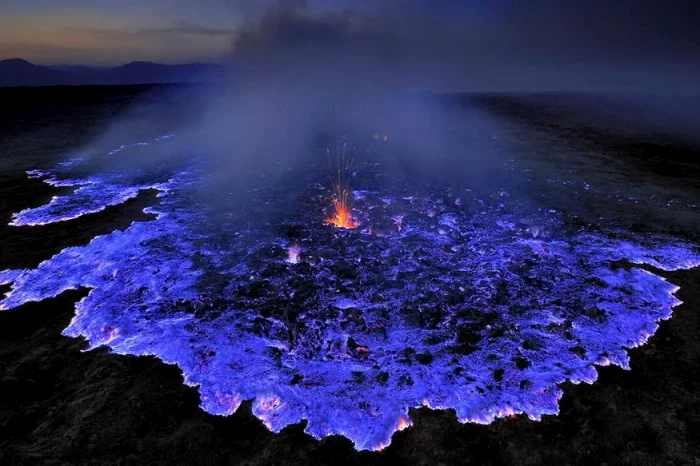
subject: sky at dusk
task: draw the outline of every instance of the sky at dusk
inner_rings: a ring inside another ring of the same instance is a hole
[[[119,0],[1,0],[0,5],[0,59],[18,57],[40,64],[117,65],[136,60],[166,63],[203,62],[222,62],[239,53],[266,54],[292,50],[321,55],[361,55],[377,53],[391,63],[412,64],[411,72],[439,64],[462,76],[466,74],[484,77],[518,72],[523,78],[537,80],[589,75],[589,81],[617,79],[616,75],[632,73],[642,81],[651,80],[662,71],[671,79],[686,80],[697,72],[700,49],[700,30],[696,23],[700,10],[697,1],[621,0],[591,0],[578,2],[551,0],[353,0]]]
[[[119,0],[3,0],[0,4],[0,58],[20,57],[42,64],[65,64],[113,65],[136,60],[148,60],[166,62],[206,61],[220,59],[230,47],[234,30],[241,20],[240,12],[230,2],[223,0],[208,0],[199,2],[175,0]]]

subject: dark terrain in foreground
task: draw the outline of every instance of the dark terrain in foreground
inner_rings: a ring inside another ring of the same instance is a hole
[[[415,426],[394,435],[392,444],[381,453],[356,452],[345,438],[331,437],[319,442],[303,433],[303,424],[287,428],[279,434],[272,434],[251,413],[246,403],[233,417],[210,416],[200,409],[197,389],[183,386],[180,371],[153,358],[117,356],[101,350],[82,353],[84,342],[59,335],[73,316],[73,305],[87,290],[65,292],[58,298],[0,314],[0,464],[399,464],[700,464],[700,446],[697,442],[700,415],[700,269],[661,274],[682,288],[677,295],[683,302],[646,345],[631,351],[631,372],[615,367],[599,367],[599,380],[593,385],[566,386],[559,416],[548,416],[540,423],[520,416],[486,425],[458,424],[452,411],[410,410]],[[140,210],[156,201],[150,191],[125,204],[63,224],[30,229],[6,227],[12,212],[47,201],[56,191],[36,180],[26,180],[23,169],[49,165],[102,127],[148,88],[86,90],[79,105],[74,102],[80,92],[60,98],[45,89],[41,99],[26,95],[21,106],[0,108],[0,112],[18,114],[19,122],[4,120],[0,141],[3,172],[0,177],[0,269],[33,266],[67,246],[87,243],[93,236],[126,227],[132,220],[146,217]],[[577,114],[575,101],[567,114],[559,104],[568,98],[553,96],[530,98],[488,96],[480,99],[480,104],[520,124],[525,132],[538,131],[552,136],[551,148],[573,147],[596,154],[607,152],[624,161],[635,183],[699,199],[698,148],[681,137],[646,137],[597,127],[566,116]],[[668,232],[698,241],[700,228],[696,212],[646,211],[642,205],[639,211],[618,212],[630,228]]]

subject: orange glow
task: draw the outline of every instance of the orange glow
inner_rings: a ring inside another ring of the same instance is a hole
[[[334,215],[325,219],[326,223],[333,224],[335,227],[340,228],[352,229],[357,227],[357,222],[351,217],[351,209],[348,197],[348,190],[336,184],[336,192],[333,197]]]
[[[344,143],[342,148],[342,152],[336,147],[336,161],[337,173],[334,181],[331,175],[334,191],[332,202],[334,211],[333,215],[325,219],[326,223],[334,225],[336,228],[355,229],[358,225],[354,218],[353,220],[350,202],[349,180],[352,161],[346,158],[346,144]]]
[[[411,425],[411,424],[410,420],[403,416],[399,418],[397,426],[397,431],[401,431],[405,429]]]

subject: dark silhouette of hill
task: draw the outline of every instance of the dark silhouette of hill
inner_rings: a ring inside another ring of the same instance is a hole
[[[200,64],[166,65],[147,62],[132,62],[128,64],[107,70],[100,71],[108,80],[112,80],[111,84],[136,84],[161,83],[190,82],[203,79],[208,81],[219,67],[212,65]]]
[[[70,80],[70,75],[62,71],[47,68],[35,65],[22,59],[18,58],[0,61],[0,86],[15,86],[19,85],[30,86],[35,86],[58,85],[68,84]]]
[[[100,68],[85,66],[60,66],[50,67],[35,65],[23,59],[16,58],[0,61],[0,87],[23,86],[85,85],[114,85],[137,84],[174,83],[186,83],[212,80],[220,69],[217,65],[202,64],[198,63],[177,65],[168,65],[137,61],[116,67]]]

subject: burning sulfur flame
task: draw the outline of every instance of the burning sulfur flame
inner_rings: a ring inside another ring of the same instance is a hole
[[[286,260],[288,263],[293,264],[297,264],[299,261],[299,257],[301,250],[300,246],[293,245],[288,248],[288,256]]]

